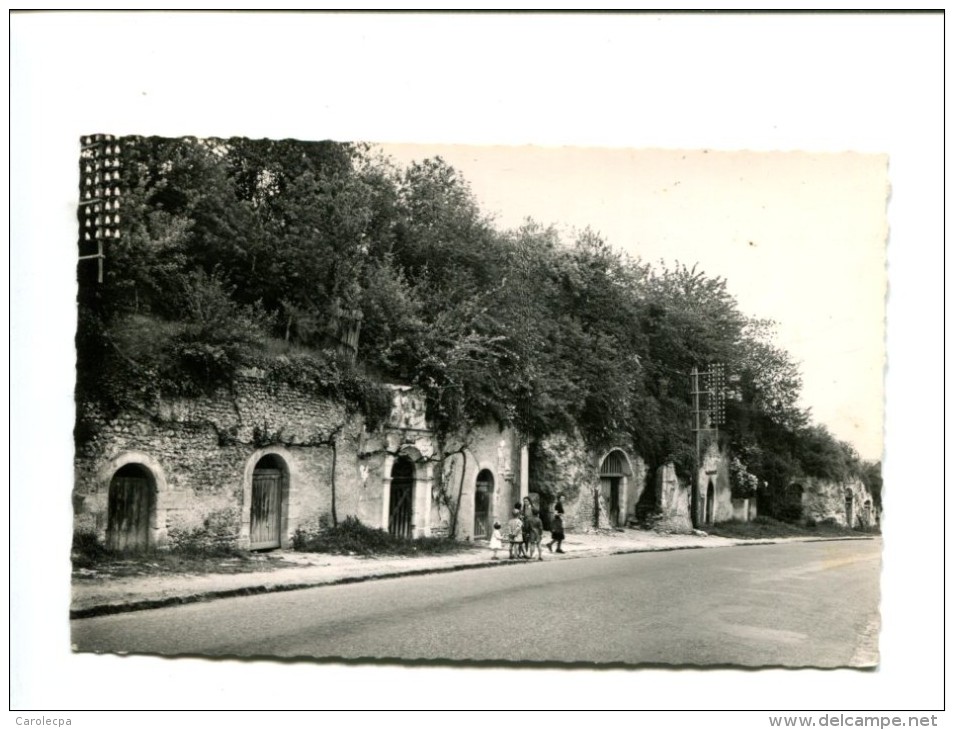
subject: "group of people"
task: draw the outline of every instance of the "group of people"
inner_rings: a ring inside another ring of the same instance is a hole
[[[514,505],[512,517],[507,523],[506,536],[509,546],[509,560],[520,558],[532,559],[535,552],[538,560],[542,560],[543,523],[538,511],[529,497],[525,497],[522,503],[518,502]],[[565,537],[563,522],[564,510],[561,493],[557,499],[551,519],[550,532],[551,539],[546,545],[549,550],[558,553],[563,553],[562,544]],[[497,551],[503,547],[504,536],[501,532],[501,524],[495,520],[490,545],[493,552],[493,559],[497,559]]]

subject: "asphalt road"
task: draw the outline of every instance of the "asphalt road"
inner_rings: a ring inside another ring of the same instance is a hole
[[[877,663],[881,540],[800,543],[648,553],[511,565],[502,568],[392,579],[232,599],[72,621],[72,633],[75,650],[143,654],[468,660],[593,663],[778,666],[871,666]]]

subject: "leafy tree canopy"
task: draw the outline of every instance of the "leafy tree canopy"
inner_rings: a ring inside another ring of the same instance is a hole
[[[102,285],[90,278],[90,266],[80,263],[79,397],[117,400],[123,380],[181,386],[183,372],[199,385],[225,381],[241,362],[274,360],[327,361],[340,373],[342,332],[360,332],[356,358],[347,377],[413,383],[425,390],[433,423],[443,431],[485,422],[514,425],[533,438],[577,430],[593,447],[627,443],[654,466],[671,461],[689,471],[695,440],[690,430],[690,370],[722,362],[729,377],[723,438],[752,478],[780,486],[801,474],[837,479],[862,475],[880,501],[880,466],[862,463],[849,445],[840,443],[798,406],[801,381],[796,363],[772,341],[772,323],[743,315],[725,280],[686,265],[652,266],[622,254],[590,228],[564,241],[554,229],[529,220],[515,230],[500,230],[480,208],[466,180],[441,158],[421,160],[404,169],[364,145],[269,140],[132,137],[124,139],[123,237],[109,244]],[[342,386],[340,392],[365,392],[360,386]]]

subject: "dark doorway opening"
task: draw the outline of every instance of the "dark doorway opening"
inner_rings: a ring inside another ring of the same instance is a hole
[[[490,521],[491,517],[491,507],[493,500],[494,481],[492,473],[488,470],[482,470],[477,477],[475,488],[474,507],[474,524],[473,535],[474,539],[484,539],[489,538],[491,531]]]
[[[402,456],[397,459],[392,468],[390,489],[388,529],[389,533],[397,537],[408,538],[412,536],[412,516],[414,477],[415,470],[413,462],[407,456]]]
[[[705,507],[705,517],[704,522],[710,525],[713,523],[714,513],[714,503],[715,499],[714,492],[714,486],[710,478],[707,489]]]

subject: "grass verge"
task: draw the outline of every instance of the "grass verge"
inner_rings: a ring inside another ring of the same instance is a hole
[[[79,533],[74,535],[71,557],[74,578],[78,580],[91,580],[114,577],[138,577],[205,574],[229,574],[276,570],[281,568],[298,566],[295,562],[285,560],[280,554],[255,553],[222,546],[205,549],[201,549],[191,546],[180,549],[145,551],[109,552],[93,534]]]
[[[378,555],[403,555],[407,556],[449,554],[459,553],[474,549],[474,544],[441,537],[402,538],[394,536],[380,528],[371,528],[350,515],[337,526],[327,527],[313,531],[299,529],[295,534],[293,544],[296,551],[365,556]]]
[[[803,525],[783,522],[767,517],[760,516],[749,522],[733,520],[706,527],[706,533],[716,536],[737,539],[764,539],[794,537],[856,537],[868,534],[879,534],[878,531],[850,529],[836,523],[831,522]]]

